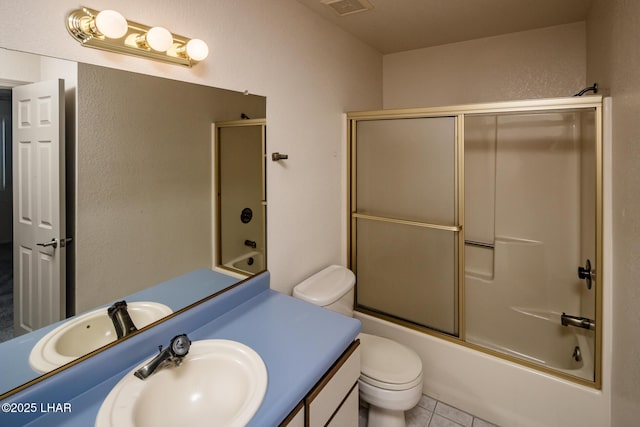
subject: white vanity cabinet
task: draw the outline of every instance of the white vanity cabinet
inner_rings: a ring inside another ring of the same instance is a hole
[[[289,427],[322,427],[326,426],[339,427],[356,427],[358,423],[358,380],[360,373],[360,357],[359,340],[355,340],[347,349],[302,401],[290,414],[281,425]]]

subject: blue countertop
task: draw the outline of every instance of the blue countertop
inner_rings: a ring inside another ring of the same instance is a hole
[[[35,386],[7,399],[1,403],[31,402],[42,403],[70,403],[71,412],[38,414],[39,418],[31,417],[28,426],[91,426],[105,397],[118,381],[139,363],[156,353],[158,344],[166,345],[175,334],[187,331],[191,340],[212,339],[229,339],[241,342],[253,348],[264,360],[268,374],[268,385],[264,400],[249,426],[273,426],[279,424],[303,398],[357,336],[360,329],[359,321],[307,303],[269,289],[269,274],[265,272],[245,281],[231,290],[130,339],[50,378]],[[0,413],[0,425],[25,425],[26,418]],[[55,391],[65,386],[71,388],[66,394]],[[93,385],[86,377],[88,373],[94,373]],[[116,366],[110,366],[115,359],[123,362]],[[108,371],[99,375],[97,369]]]
[[[140,301],[152,301],[165,304],[175,312],[197,301],[222,290],[241,280],[233,276],[205,269],[199,269],[125,297],[123,299],[129,302]],[[31,367],[28,360],[32,347],[45,335],[69,319],[65,319],[37,330],[10,340],[0,344],[0,358],[3,362],[0,366],[0,394],[10,390],[42,375]],[[104,305],[105,309],[114,302]]]

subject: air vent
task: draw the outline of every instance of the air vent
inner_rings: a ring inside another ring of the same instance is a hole
[[[366,0],[322,0],[322,3],[328,6],[336,12],[340,16],[344,16],[373,9],[373,6]]]

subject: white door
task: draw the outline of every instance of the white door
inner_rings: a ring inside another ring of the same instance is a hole
[[[16,336],[42,327],[65,317],[65,218],[64,175],[65,171],[64,142],[64,80],[53,80],[15,87],[12,97],[13,133],[13,167],[14,293],[14,331]]]

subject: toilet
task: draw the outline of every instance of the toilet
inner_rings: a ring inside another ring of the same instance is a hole
[[[414,407],[419,401],[422,395],[422,363],[415,351],[390,339],[364,333],[360,333],[361,365],[361,372],[359,380],[359,392],[361,401],[368,403],[368,427],[405,427],[404,412]],[[293,296],[297,298],[352,317],[355,279],[353,272],[343,266],[332,265],[308,278],[293,288]]]

